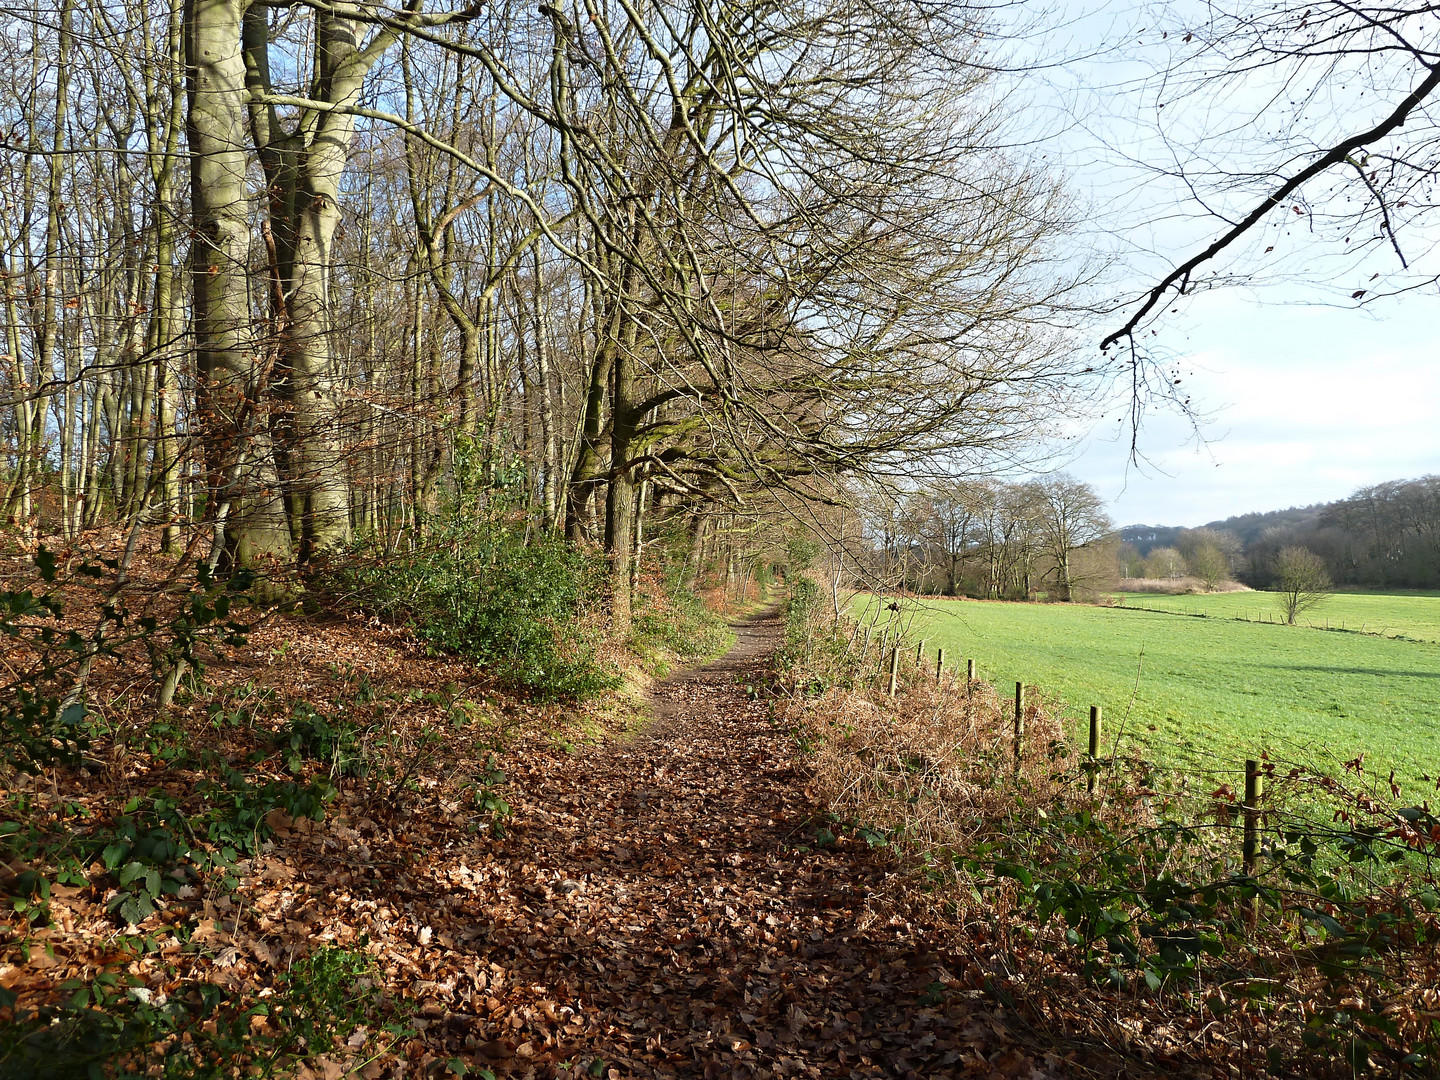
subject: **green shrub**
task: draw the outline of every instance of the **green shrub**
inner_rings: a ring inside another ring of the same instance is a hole
[[[428,612],[420,628],[423,638],[441,648],[495,664],[505,679],[547,697],[585,697],[610,685],[590,655],[566,655],[562,635],[596,586],[596,568],[576,549],[560,537],[544,536],[525,541],[514,529],[494,530],[469,562],[445,564],[430,585]]]
[[[820,586],[808,577],[796,576],[789,580],[789,596],[785,610],[785,642],[777,652],[775,662],[777,686],[787,694],[797,693],[803,696],[819,695],[834,685],[852,686],[861,668],[860,656],[851,653],[848,636],[839,625],[828,625],[822,615]]]
[[[430,647],[492,665],[503,681],[543,699],[584,698],[614,685],[614,678],[600,667],[590,643],[577,633],[575,621],[599,594],[601,579],[599,564],[559,536],[532,533],[515,522],[478,522],[469,530],[455,528],[444,542],[356,571],[362,604],[383,615],[404,619]]]
[[[805,570],[811,567],[824,549],[819,542],[809,537],[796,535],[789,538],[786,549],[787,553],[786,568],[787,576],[798,577]]]
[[[819,601],[820,590],[818,585],[812,579],[799,575],[789,582],[789,596],[786,607],[786,647],[801,645],[809,635],[809,624],[811,616]]]
[[[488,447],[457,439],[450,507],[432,521],[424,545],[374,563],[351,559],[344,576],[363,606],[385,617],[403,620],[432,648],[492,665],[502,681],[544,700],[584,698],[616,685],[616,678],[598,663],[592,644],[578,626],[586,612],[602,596],[604,563],[559,536],[536,527],[523,511],[527,480],[521,471],[496,469]]]

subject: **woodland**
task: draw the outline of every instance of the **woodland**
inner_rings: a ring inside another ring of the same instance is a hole
[[[1440,477],[1433,476],[1369,485],[1336,502],[1258,514],[1243,515],[1203,525],[1226,552],[1230,571],[1254,587],[1267,588],[1273,579],[1272,561],[1281,549],[1290,546],[1303,546],[1323,559],[1330,579],[1339,584],[1376,588],[1434,589],[1440,582]],[[1186,530],[1136,525],[1120,531],[1121,541],[1131,549],[1121,557],[1129,560],[1132,577],[1135,561],[1147,558],[1156,547],[1174,547]]]
[[[896,636],[871,640],[847,606],[856,589],[894,594],[925,552],[925,589],[1080,600],[1114,531],[1090,488],[1044,467],[1075,426],[1118,406],[1135,441],[1151,409],[1192,409],[1156,334],[1186,294],[1226,283],[1293,212],[1352,259],[1393,258],[1391,276],[1351,299],[1415,289],[1434,156],[1426,109],[1440,78],[1428,6],[1175,10],[1153,75],[1201,102],[1261,71],[1309,88],[1279,109],[1296,122],[1214,169],[1205,131],[1174,175],[1196,193],[1204,247],[1156,250],[1138,272],[1083,230],[1097,213],[1035,128],[1025,80],[1045,70],[1054,14],[1024,5],[852,0],[379,4],[349,0],[53,0],[0,5],[0,322],[0,892],[0,1076],[756,1076],[1313,1075],[1437,1068],[1435,816],[1356,764],[1344,776],[1266,761],[1264,776],[1301,794],[1267,803],[1266,869],[1256,869],[1256,798],[1163,789],[1144,761],[1070,748],[1043,697],[1007,701]],[[1333,108],[1328,89],[1359,72],[1374,114]]]

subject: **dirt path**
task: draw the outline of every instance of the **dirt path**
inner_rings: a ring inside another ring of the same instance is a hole
[[[503,1035],[480,1046],[480,1062],[501,1073],[566,1076],[565,1066],[597,1075],[671,1077],[1049,1076],[1042,1063],[1010,1047],[990,1006],[956,984],[952,960],[931,950],[923,928],[875,917],[867,908],[867,892],[885,868],[862,844],[805,851],[811,809],[791,741],[768,722],[766,706],[747,693],[745,682],[758,682],[783,626],[773,613],[737,627],[739,642],[725,658],[659,684],[654,695],[659,720],[642,736],[545,764],[544,787],[520,804],[504,850],[521,903],[480,908],[494,920],[479,930],[498,982],[484,1003]]]

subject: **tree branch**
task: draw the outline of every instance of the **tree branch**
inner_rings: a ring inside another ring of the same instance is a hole
[[[1284,183],[1271,195],[1205,249],[1174,269],[1148,293],[1145,302],[1121,327],[1101,340],[1101,349],[1105,350],[1125,338],[1132,338],[1137,327],[1173,287],[1182,293],[1192,273],[1200,266],[1215,257],[1244,235],[1276,207],[1307,182],[1334,165],[1345,163],[1352,153],[1371,142],[1384,137],[1402,126],[1414,109],[1440,86],[1440,66],[1428,67],[1428,74],[1385,119],[1370,129],[1342,141]]]

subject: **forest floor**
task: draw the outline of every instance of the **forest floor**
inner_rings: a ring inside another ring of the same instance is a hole
[[[621,1075],[788,1076],[1032,1075],[1032,1056],[1011,1048],[996,1015],[971,995],[947,993],[960,985],[951,959],[933,950],[921,929],[868,910],[869,887],[886,868],[863,844],[809,850],[807,830],[813,810],[790,740],[769,723],[767,705],[747,688],[761,685],[782,624],[773,614],[737,626],[737,644],[726,657],[658,684],[653,692],[657,720],[637,736],[549,762],[544,784],[528,792],[510,829],[508,862],[532,866],[538,892],[505,927],[511,980],[543,987],[576,1011],[557,1038],[556,1056],[582,1064],[601,1061]],[[545,1039],[525,1023],[507,1041]]]
[[[264,844],[234,865],[231,886],[195,877],[136,926],[114,916],[118,893],[98,861],[51,893],[46,916],[0,939],[1,1020],[39,1016],[77,988],[120,987],[134,1009],[202,999],[212,986],[236,1003],[292,1000],[303,959],[331,947],[363,955],[396,1023],[339,1030],[328,1051],[283,1070],[301,1080],[492,1074],[498,1077],[1015,1077],[1156,1075],[1156,1069],[1096,1046],[1045,1037],[1000,1005],[940,925],[894,904],[896,863],[858,839],[824,836],[799,745],[773,721],[765,690],[784,624],[773,610],[737,625],[737,644],[725,657],[653,685],[648,723],[614,715],[582,737],[563,709],[532,707],[466,686],[486,720],[471,724],[446,692],[472,675],[459,661],[424,656],[405,632],[347,622],[275,620],[251,636],[246,659],[211,666],[208,687],[233,705],[265,682],[281,694],[267,711],[179,703],[162,725],[135,703],[134,733],[116,738],[81,770],[14,781],[10,802],[71,843],[159,807],[216,798],[204,761],[272,758],[297,695],[327,717],[351,716],[405,768],[399,777],[348,778],[320,822],[269,811]],[[131,1067],[193,1051],[216,1032],[213,1023],[130,1052]],[[250,1039],[288,1021],[281,1007],[242,1016]],[[476,808],[497,791],[510,806],[493,827]],[[33,1063],[0,1060],[0,1075],[34,1076]],[[0,876],[23,873],[25,861],[13,858]]]

